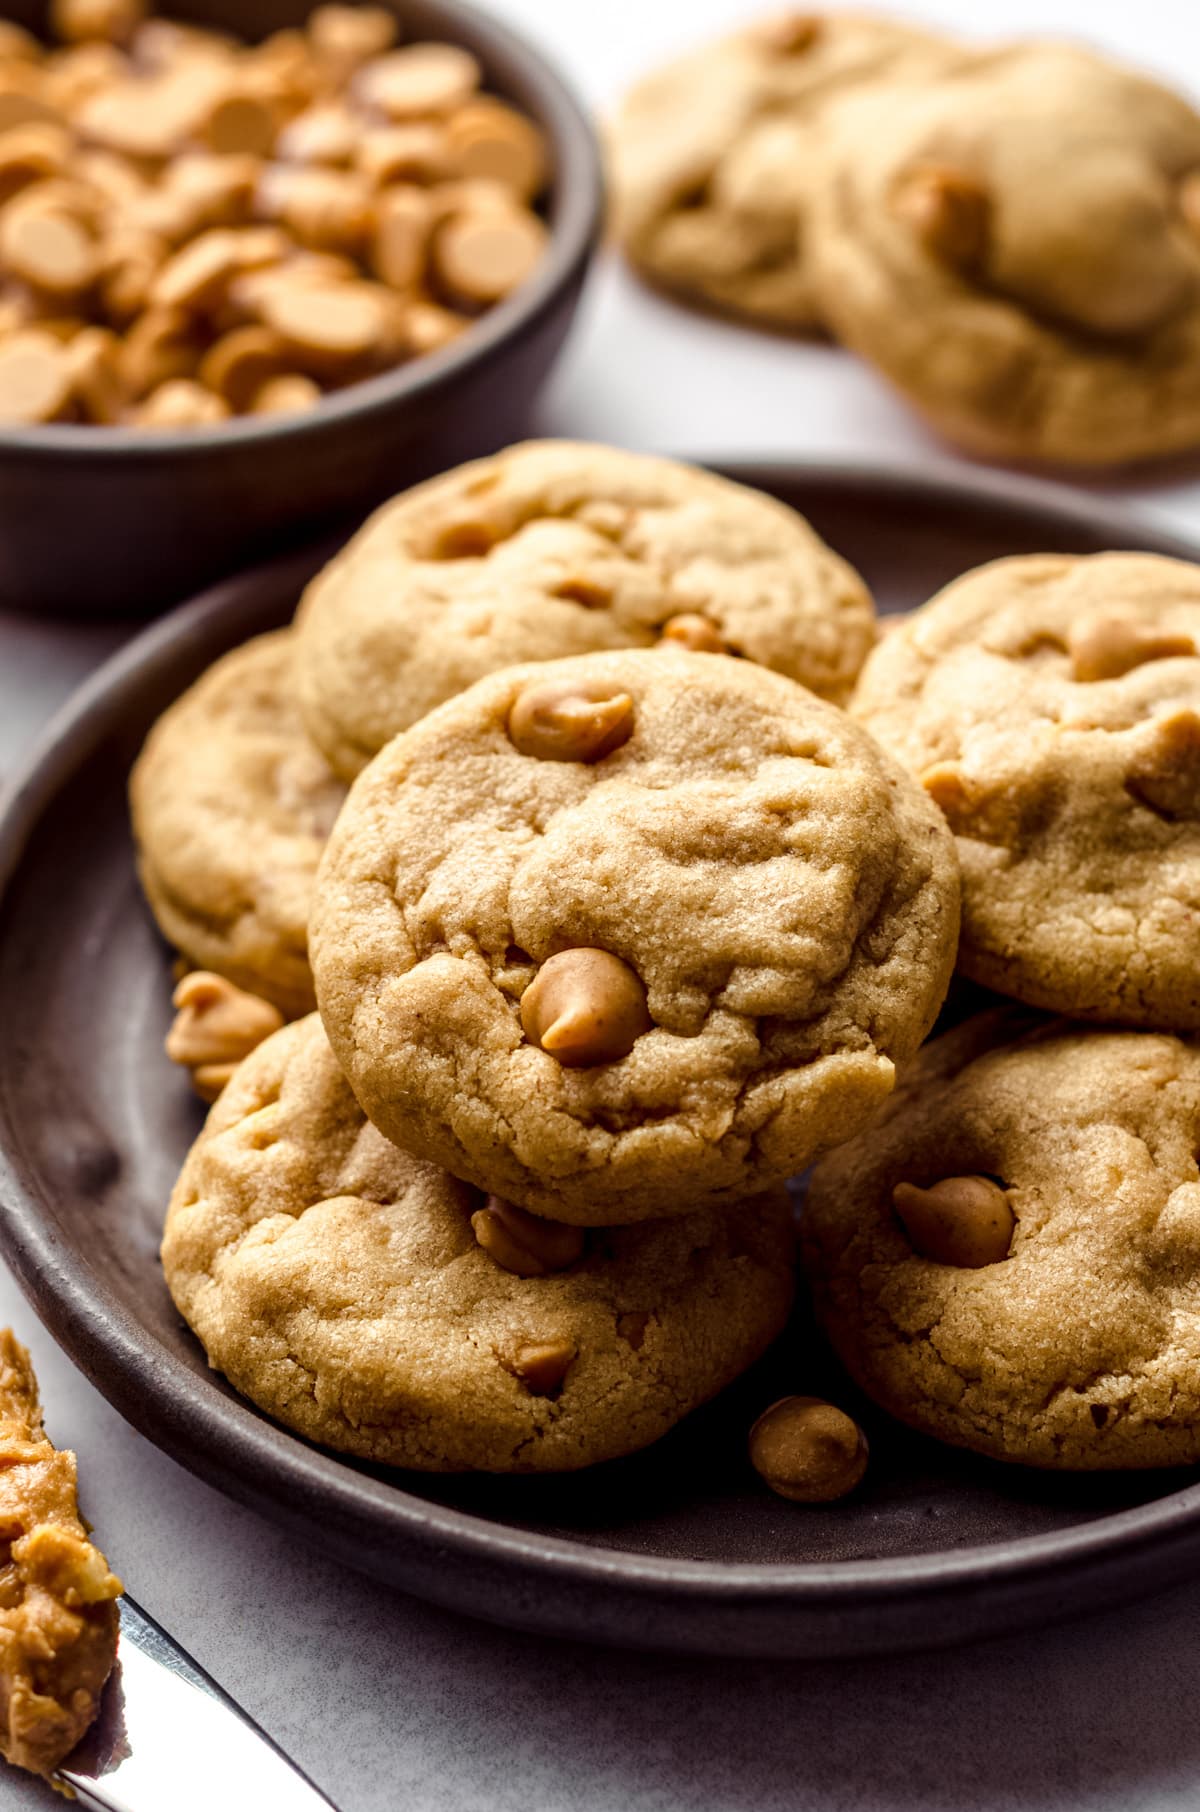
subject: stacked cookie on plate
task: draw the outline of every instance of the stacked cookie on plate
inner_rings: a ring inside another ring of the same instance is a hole
[[[872,1128],[818,1166],[802,1222],[805,1257],[819,1314],[849,1370],[892,1413],[923,1431],[999,1458],[1056,1468],[1159,1466],[1200,1460],[1200,822],[1200,570],[1158,557],[1110,554],[1089,558],[1045,556],[1003,560],[958,580],[881,642],[865,666],[851,709],[938,802],[954,833],[963,873],[962,973],[1026,1004],[988,1012],[929,1045]]]
[[[219,1099],[174,1191],[162,1253],[172,1294],[216,1365],[253,1400],[311,1438],[376,1460],[429,1469],[564,1470],[642,1447],[743,1370],[781,1329],[792,1295],[793,1233],[784,1180],[871,1121],[933,1025],[958,945],[959,880],[952,836],[935,801],[840,708],[874,639],[873,606],[858,577],[785,505],[697,470],[604,448],[550,443],[516,448],[423,485],[384,508],[308,590],[295,625],[226,656],[156,726],[132,778],[134,815],[146,892],[170,941],[208,973],[183,977],[173,1051]]]
[[[748,28],[651,76],[630,94],[610,133],[617,232],[632,262],[659,285],[774,326],[828,332],[869,360],[948,438],[985,456],[1110,466],[1200,445],[1200,112],[1163,85],[1074,44],[1030,40],[979,50],[864,15],[790,15]]]

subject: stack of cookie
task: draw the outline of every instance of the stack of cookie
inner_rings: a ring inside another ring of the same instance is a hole
[[[961,578],[882,641],[865,666],[852,712],[919,780],[954,829],[963,875],[962,973],[1042,1012],[1010,1006],[983,1014],[930,1045],[902,1082],[877,1124],[818,1166],[802,1222],[805,1258],[819,1315],[849,1370],[884,1408],[924,1432],[1002,1459],[1055,1468],[1148,1467],[1200,1460],[1200,890],[1200,571],[1189,563],[1110,553],[1090,558],[1047,556],[1003,560]]]
[[[949,982],[959,935],[959,876],[952,835],[930,795],[841,708],[875,636],[872,604],[860,580],[795,513],[772,499],[676,464],[591,446],[522,446],[424,485],[387,505],[308,590],[295,625],[228,655],[158,723],[133,774],[132,799],[144,886],[161,926],[188,963],[171,1049],[217,1102],[172,1197],[162,1256],[173,1297],[217,1366],[254,1401],[312,1439],[379,1461],[430,1469],[570,1469],[642,1447],[747,1367],[782,1327],[792,1297],[793,1229],[782,1181],[872,1120],[931,1027]]]
[[[636,268],[671,291],[779,328],[828,332],[869,360],[948,438],[984,456],[1112,466],[1200,445],[1200,113],[1168,88],[1074,44],[1032,41],[979,50],[862,14],[791,14],[748,28],[649,77],[628,96],[610,135],[617,233]]]

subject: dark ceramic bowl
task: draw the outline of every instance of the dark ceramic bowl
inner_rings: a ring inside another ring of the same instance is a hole
[[[601,214],[600,164],[592,128],[568,89],[535,48],[507,27],[457,0],[382,0],[400,19],[405,37],[458,41],[479,56],[488,86],[539,122],[552,148],[553,176],[547,205],[553,238],[541,265],[529,281],[444,350],[330,396],[302,418],[242,418],[218,427],[177,433],[66,425],[0,431],[0,605],[75,614],[145,612],[161,607],[236,566],[368,509],[410,481],[520,438],[532,398],[560,347],[578,300]],[[168,0],[169,15],[257,39],[306,19],[313,0]],[[45,24],[46,0],[10,0],[3,13],[39,32]]]
[[[131,1423],[185,1466],[330,1555],[441,1604],[547,1634],[720,1655],[827,1656],[920,1647],[1031,1625],[1168,1587],[1200,1563],[1200,1487],[1196,1472],[1061,1476],[1001,1466],[920,1438],[865,1404],[813,1332],[802,1306],[778,1346],[735,1386],[643,1454],[563,1478],[450,1478],[376,1469],[315,1448],[253,1409],[214,1374],[169,1299],[157,1255],[165,1201],[203,1111],[161,1050],[170,1015],[170,959],[139,896],[125,800],[128,769],[151,722],[208,663],[248,636],[285,622],[324,550],[316,549],[238,578],[147,629],[96,673],[50,728],[0,812],[0,1248],[56,1339]],[[861,569],[886,611],[908,610],[961,571],[1003,554],[1131,548],[1198,559],[1200,550],[1104,504],[1002,478],[957,482],[803,465],[725,469],[794,503]],[[797,1507],[763,1489],[744,1458],[747,1429],[766,1403],[797,1388],[844,1402],[867,1426],[872,1462],[862,1488],[843,1503]]]

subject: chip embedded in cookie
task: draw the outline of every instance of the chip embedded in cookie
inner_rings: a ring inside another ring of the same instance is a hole
[[[854,1379],[886,1410],[920,1431],[998,1459],[1065,1471],[1192,1465],[1200,1458],[1200,1051],[1194,1041],[1161,1034],[1087,1029],[1003,1009],[981,1016],[926,1047],[871,1131],[826,1157],[815,1171],[802,1217],[802,1254],[819,1317]]]
[[[822,180],[820,116],[830,100],[865,84],[884,84],[940,70],[957,54],[946,40],[886,18],[852,13],[791,13],[776,15],[698,50],[641,80],[625,98],[608,134],[616,233],[632,264],[650,280],[679,295],[771,326],[801,332],[819,330],[824,321],[811,273],[807,226],[814,185]]]
[[[810,261],[820,304],[839,339],[869,360],[948,438],[982,455],[1104,466],[1190,449],[1200,442],[1200,113],[1168,88],[1075,45],[1028,42],[963,59],[959,66],[901,92],[865,91],[838,104],[825,118],[829,178],[816,188],[810,212]]]
[[[131,803],[141,882],[163,935],[192,963],[272,1002],[289,1017],[310,1010],[314,1000],[306,947],[310,895],[319,857],[346,791],[305,735],[294,700],[294,635],[288,629],[259,637],[222,658],[170,707],[151,732],[130,778]]]
[[[589,1233],[536,1220],[401,1152],[365,1121],[314,1014],[278,1032],[246,1059],[213,1110],[173,1192],[162,1257],[172,1295],[217,1367],[252,1401],[310,1440],[381,1463],[429,1471],[547,1472],[573,1470],[647,1446],[741,1373],[783,1328],[791,1301],[794,1239],[790,1204],[782,1191],[717,1210],[694,1210],[652,1225]]]
[[[864,670],[852,709],[873,735],[914,773],[945,814],[957,838],[964,882],[961,970],[973,979],[1030,1004],[1082,1018],[1179,1030],[1200,1027],[1200,567],[1149,555],[1106,554],[1092,557],[1030,556],[998,561],[956,581],[880,644]]]
[[[952,839],[937,808],[845,714],[782,677],[745,662],[678,649],[622,652],[510,669],[480,682],[389,744],[354,785],[318,875],[311,941],[319,1004],[333,1046],[366,1113],[397,1144],[548,1218],[602,1225],[631,1222],[752,1193],[787,1176],[870,1118],[930,1028],[946,989],[958,935],[959,883]]]
[[[457,469],[408,491],[384,507],[309,587],[298,617],[300,698],[308,731],[338,772],[351,779],[383,744],[439,704],[488,674],[515,663],[679,640],[744,656],[843,703],[875,636],[873,603],[860,579],[789,506],[696,468],[595,444],[529,443]]]

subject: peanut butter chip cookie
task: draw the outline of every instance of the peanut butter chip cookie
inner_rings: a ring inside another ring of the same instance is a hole
[[[1105,465],[1186,449],[1200,443],[1200,114],[1172,91],[1075,46],[1040,42],[983,54],[903,93],[865,92],[840,104],[826,123],[830,177],[813,197],[811,257],[822,308],[838,337],[869,359],[949,438],[987,455]]]
[[[650,279],[680,294],[787,330],[810,331],[823,323],[810,270],[807,224],[812,192],[820,171],[820,113],[830,99],[865,83],[880,83],[941,68],[953,54],[945,41],[886,19],[860,15],[792,12],[702,48],[641,81],[627,96],[611,129],[609,150],[618,235],[630,260]]]
[[[435,478],[388,503],[308,589],[298,621],[301,702],[308,730],[338,772],[351,779],[386,741],[469,684],[512,663],[679,640],[681,618],[691,636],[707,631],[720,647],[795,678],[821,694],[843,701],[874,638],[874,606],[857,575],[821,542],[798,514],[775,500],[693,468],[601,446],[551,442],[526,444]]]
[[[354,785],[320,871],[312,929],[314,973],[328,1036],[366,1113],[396,1143],[523,1207],[562,1221],[609,1226],[745,1195],[785,1177],[869,1118],[929,1029],[948,983],[958,931],[958,877],[952,841],[934,804],[842,713],[775,673],[729,658],[674,649],[594,655],[506,670],[480,682],[388,745]]]
[[[944,811],[956,835],[964,876],[964,926],[958,966],[969,976],[1023,1001],[1072,1015],[1142,1026],[1200,1028],[1200,568],[1144,555],[1107,554],[1093,557],[1035,556],[999,561],[956,581],[879,645],[862,677],[853,712],[915,774]]]
[[[378,1462],[432,1471],[569,1471],[642,1448],[735,1378],[781,1330],[790,1305],[793,1236],[789,1206],[782,1191],[722,1210],[692,1211],[646,1226],[580,1236],[495,1202],[396,1148],[364,1120],[314,1015],[275,1034],[246,1059],[211,1114],[174,1190],[162,1256],[173,1297],[217,1367],[252,1401],[309,1439]]]
[[[193,963],[271,1001],[289,1017],[311,1009],[314,1000],[306,950],[310,894],[322,848],[344,796],[344,788],[305,736],[294,701],[293,632],[281,631],[260,637],[224,657],[171,707],[151,732],[131,777],[131,803],[142,883],[161,931]]]
[[[1072,1469],[1152,1467],[1200,1462],[1200,1053],[1193,1041],[1147,1033],[1089,1030],[1054,1022],[1031,1029],[1031,1018],[1006,1008],[968,1023],[925,1049],[872,1130],[824,1159],[815,1173],[802,1221],[803,1254],[819,1316],[852,1375],[885,1409],[921,1431],[994,1457],[1042,1467]],[[986,1254],[975,1246],[983,1185],[1003,1201],[1006,1230]],[[909,1217],[915,1199],[941,1198],[944,1233],[938,1250],[914,1236]]]

